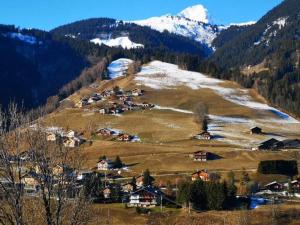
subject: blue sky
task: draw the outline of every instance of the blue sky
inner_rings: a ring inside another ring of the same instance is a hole
[[[267,12],[283,0],[1,0],[0,5],[0,23],[7,24],[14,24],[17,26],[28,28],[36,28],[48,30],[60,25],[72,22],[77,20],[95,17],[107,17],[126,20],[131,20],[144,19],[153,16],[157,16],[169,13],[175,14],[181,11],[185,8],[197,4],[202,4],[208,9],[210,16],[215,23],[220,24],[227,24],[233,22],[243,22],[257,20]]]

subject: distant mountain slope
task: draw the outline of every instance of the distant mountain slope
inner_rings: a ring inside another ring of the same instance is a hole
[[[215,40],[215,44],[220,46],[210,60],[219,68],[218,72],[221,77],[230,78],[234,79],[247,86],[257,88],[261,94],[274,104],[300,116],[300,33],[300,7],[299,0],[286,0],[270,11],[255,24],[241,29],[235,29],[233,32],[237,35],[232,35],[232,33],[222,32],[219,37]],[[229,70],[234,71],[229,74]]]
[[[298,44],[300,39],[300,33],[299,29],[300,17],[299,18],[300,5],[298,0],[285,0],[283,3],[276,7],[259,20],[256,24],[238,29],[233,31],[236,35],[231,35],[231,40],[228,40],[215,54],[213,58],[222,66],[249,65],[254,65],[260,63],[265,59],[274,57],[274,54],[278,53],[284,49],[294,51],[298,48]],[[221,33],[215,42],[224,42],[224,39],[227,39],[229,30]]]
[[[207,11],[202,5],[195,5],[184,10],[176,15],[166,15],[158,17],[154,17],[144,20],[134,21],[132,22],[142,26],[147,26],[159,31],[162,32],[166,30],[172,33],[184,36],[194,40],[203,44],[210,48],[214,39],[215,39],[221,30],[219,26],[211,24],[208,18]]]
[[[109,40],[122,37],[140,45],[143,45],[145,49],[159,49],[163,48],[171,52],[193,54],[204,57],[211,53],[210,49],[206,45],[202,45],[197,42],[186,37],[166,32],[159,32],[148,27],[141,26],[131,23],[105,18],[97,18],[93,19],[88,19],[61,26],[51,31],[54,34],[69,36],[77,39],[90,41],[91,40],[96,39],[100,42],[109,42]],[[115,47],[117,47],[118,43]]]
[[[88,61],[65,43],[60,42],[56,40],[50,35],[46,33],[34,30],[25,30],[21,31],[11,26],[4,26],[0,25],[0,81],[0,104],[5,106],[11,101],[15,101],[19,103],[23,102],[25,107],[30,108],[44,103],[49,96],[57,93],[58,89],[68,82],[74,79],[80,72],[84,68],[89,65]]]

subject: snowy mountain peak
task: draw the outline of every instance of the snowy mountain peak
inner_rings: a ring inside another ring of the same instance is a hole
[[[205,23],[209,23],[208,15],[208,11],[203,5],[199,4],[198,5],[192,6],[185,9],[177,15],[194,21]]]

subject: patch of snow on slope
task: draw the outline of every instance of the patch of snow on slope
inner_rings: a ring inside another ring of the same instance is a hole
[[[193,72],[179,69],[177,65],[166,63],[159,61],[154,61],[149,64],[142,67],[141,72],[136,75],[135,80],[137,84],[146,86],[156,90],[163,89],[170,89],[175,88],[179,86],[186,86],[192,89],[196,89],[205,88],[210,89],[228,101],[240,105],[254,109],[272,112],[274,114],[280,119],[290,123],[298,123],[298,121],[290,116],[266,104],[255,101],[250,95],[248,89],[236,89],[219,86],[225,82],[218,79],[211,78],[203,74],[197,72]]]
[[[91,40],[91,42],[96,44],[101,45],[103,44],[110,47],[121,47],[124,49],[131,49],[140,48],[144,48],[144,45],[133,42],[128,38],[130,37],[117,37],[119,38],[104,39],[96,38]]]
[[[286,20],[287,22],[288,17],[280,17],[282,18],[278,18],[275,22],[274,20],[273,25],[278,25],[280,30],[281,29],[286,25]]]
[[[204,6],[199,4],[199,5],[192,6],[185,9],[177,15],[194,21],[196,21],[204,23],[209,23],[208,15],[208,11]]]
[[[196,6],[188,8],[177,15],[165,15],[158,17],[153,17],[148,19],[136,21],[131,22],[143,26],[147,26],[151,28],[160,32],[164,32],[166,30],[172,33],[184,36],[211,47],[212,41],[216,38],[219,33],[218,27],[207,23],[208,21],[206,11],[203,6]]]
[[[17,39],[24,42],[31,44],[36,44],[37,42],[36,38],[34,36],[26,35],[19,33],[9,33],[6,35],[4,36],[7,36],[13,39]]]
[[[127,73],[128,67],[129,65],[133,63],[133,60],[124,58],[120,58],[120,59],[114,61],[108,66],[109,76],[112,80],[113,79],[123,76]]]
[[[137,83],[145,85],[150,87],[154,89],[168,89],[177,87],[182,85],[190,87],[192,89],[198,89],[205,85],[212,86],[223,82],[217,79],[210,78],[202,74],[179,69],[177,65],[166,63],[159,61],[154,61],[147,65],[141,68],[141,72],[137,75],[135,79]]]
[[[191,111],[180,109],[178,109],[170,107],[164,107],[156,105],[154,108],[154,109],[163,110],[169,110],[182,113],[189,114],[193,114],[193,112]]]
[[[285,27],[288,17],[281,17],[274,21],[271,25],[269,23],[267,26],[265,30],[259,40],[255,41],[254,44],[256,46],[262,44],[266,44],[264,45],[269,46],[269,44],[272,38],[277,36],[278,30],[280,30]]]
[[[256,24],[256,21],[247,21],[249,22],[237,23],[231,23],[230,22],[229,27],[232,26],[248,26]]]

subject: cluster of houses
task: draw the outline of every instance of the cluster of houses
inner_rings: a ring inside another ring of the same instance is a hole
[[[152,185],[146,186],[143,185],[143,175],[139,176],[135,179],[135,183],[129,182],[123,183],[119,186],[121,191],[119,194],[122,199],[122,203],[126,203],[127,207],[134,207],[151,208],[161,204],[162,203],[162,199],[166,198],[165,197],[164,193],[158,188]],[[114,184],[109,184],[103,189],[102,194],[103,192],[104,201],[108,202],[111,201],[114,196],[112,196],[115,187]]]
[[[62,142],[65,147],[74,148],[74,147],[78,147],[86,141],[83,137],[82,134],[75,132],[77,131],[71,130],[70,130],[66,132],[61,130],[57,130],[53,131],[47,130],[46,133],[46,137],[47,141],[56,142]]]
[[[300,148],[300,140],[298,139],[286,139],[281,141],[274,138],[270,138],[265,141],[262,142],[257,146],[251,148],[252,150],[271,151],[275,151],[283,149]],[[263,133],[261,128],[257,127],[254,127],[250,129],[250,134],[262,135]]]
[[[194,181],[199,179],[206,182],[211,181],[218,181],[220,179],[220,175],[218,173],[212,172],[209,171],[204,169],[205,170],[199,170],[191,174],[191,180]]]
[[[119,114],[123,113],[127,111],[134,111],[150,109],[155,107],[155,105],[150,103],[145,102],[141,103],[136,103],[130,100],[124,100],[126,101],[116,102],[112,101],[107,105],[106,106],[101,108],[98,110],[100,114],[113,115]]]
[[[103,105],[96,110],[93,110],[102,114],[113,115],[120,114],[127,111],[132,111],[150,109],[154,107],[155,105],[145,102],[141,103],[137,103],[133,101],[135,97],[144,96],[144,90],[139,89],[135,89],[127,91],[117,88],[113,90],[111,89],[106,90],[101,93],[93,93],[89,98],[83,98],[76,103],[75,107],[79,108],[101,102]]]
[[[291,192],[298,195],[300,198],[300,178],[287,182],[280,182],[274,181],[267,184],[260,188],[259,192],[256,193],[257,195],[270,194],[282,193]]]
[[[45,173],[40,170],[40,166],[38,166],[34,160],[35,160],[31,151],[24,151],[18,156],[10,156],[10,162],[12,165],[17,164],[22,160],[22,166],[18,169],[20,169],[20,177],[17,177],[15,181],[5,179],[4,177],[0,177],[0,182],[2,187],[6,187],[8,191],[14,185],[19,185],[23,189],[25,194],[31,195],[35,195],[39,194],[41,182],[46,179],[47,176],[51,176],[52,182],[54,184],[61,182],[71,182],[76,179],[76,172],[71,168],[63,164],[58,164],[52,167],[50,171]]]
[[[100,128],[102,129],[98,129],[96,132],[97,135],[103,137],[113,137],[116,141],[129,142],[139,142],[141,141],[139,137],[135,135],[132,135],[120,132],[121,131],[111,129],[109,128]]]

